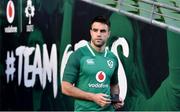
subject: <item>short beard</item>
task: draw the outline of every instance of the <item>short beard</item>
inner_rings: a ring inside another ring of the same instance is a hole
[[[95,40],[92,40],[92,43],[97,47],[101,48],[105,43],[103,40],[101,44],[96,44]]]

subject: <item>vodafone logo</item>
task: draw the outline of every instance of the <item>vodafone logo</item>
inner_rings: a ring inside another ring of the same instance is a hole
[[[106,75],[103,71],[99,71],[96,75],[96,79],[98,82],[102,82],[106,79]]]
[[[9,0],[7,4],[6,11],[6,15],[7,19],[10,24],[14,21],[15,13],[15,9],[14,4],[12,0]],[[17,26],[10,25],[10,26],[5,27],[4,29],[5,33],[17,33]]]
[[[14,19],[15,14],[15,10],[13,1],[12,0],[8,1],[8,2],[6,10],[7,19],[9,23],[12,23]]]

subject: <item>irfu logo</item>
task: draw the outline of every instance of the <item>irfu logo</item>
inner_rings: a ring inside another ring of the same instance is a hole
[[[28,25],[29,24],[31,24],[31,17],[34,17],[34,13],[35,9],[33,5],[32,6],[32,1],[31,0],[27,0],[27,5],[25,9],[26,17],[30,18],[29,19]]]

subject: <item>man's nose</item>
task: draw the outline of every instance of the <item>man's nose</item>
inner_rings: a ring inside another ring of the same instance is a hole
[[[99,29],[97,32],[98,37],[99,36],[101,35],[101,31]]]

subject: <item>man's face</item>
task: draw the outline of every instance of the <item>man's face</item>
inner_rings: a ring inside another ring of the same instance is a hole
[[[91,40],[92,44],[93,44],[97,47],[102,47],[106,42],[110,35],[110,33],[108,25],[98,22],[94,22],[91,27],[90,33],[91,35]]]

